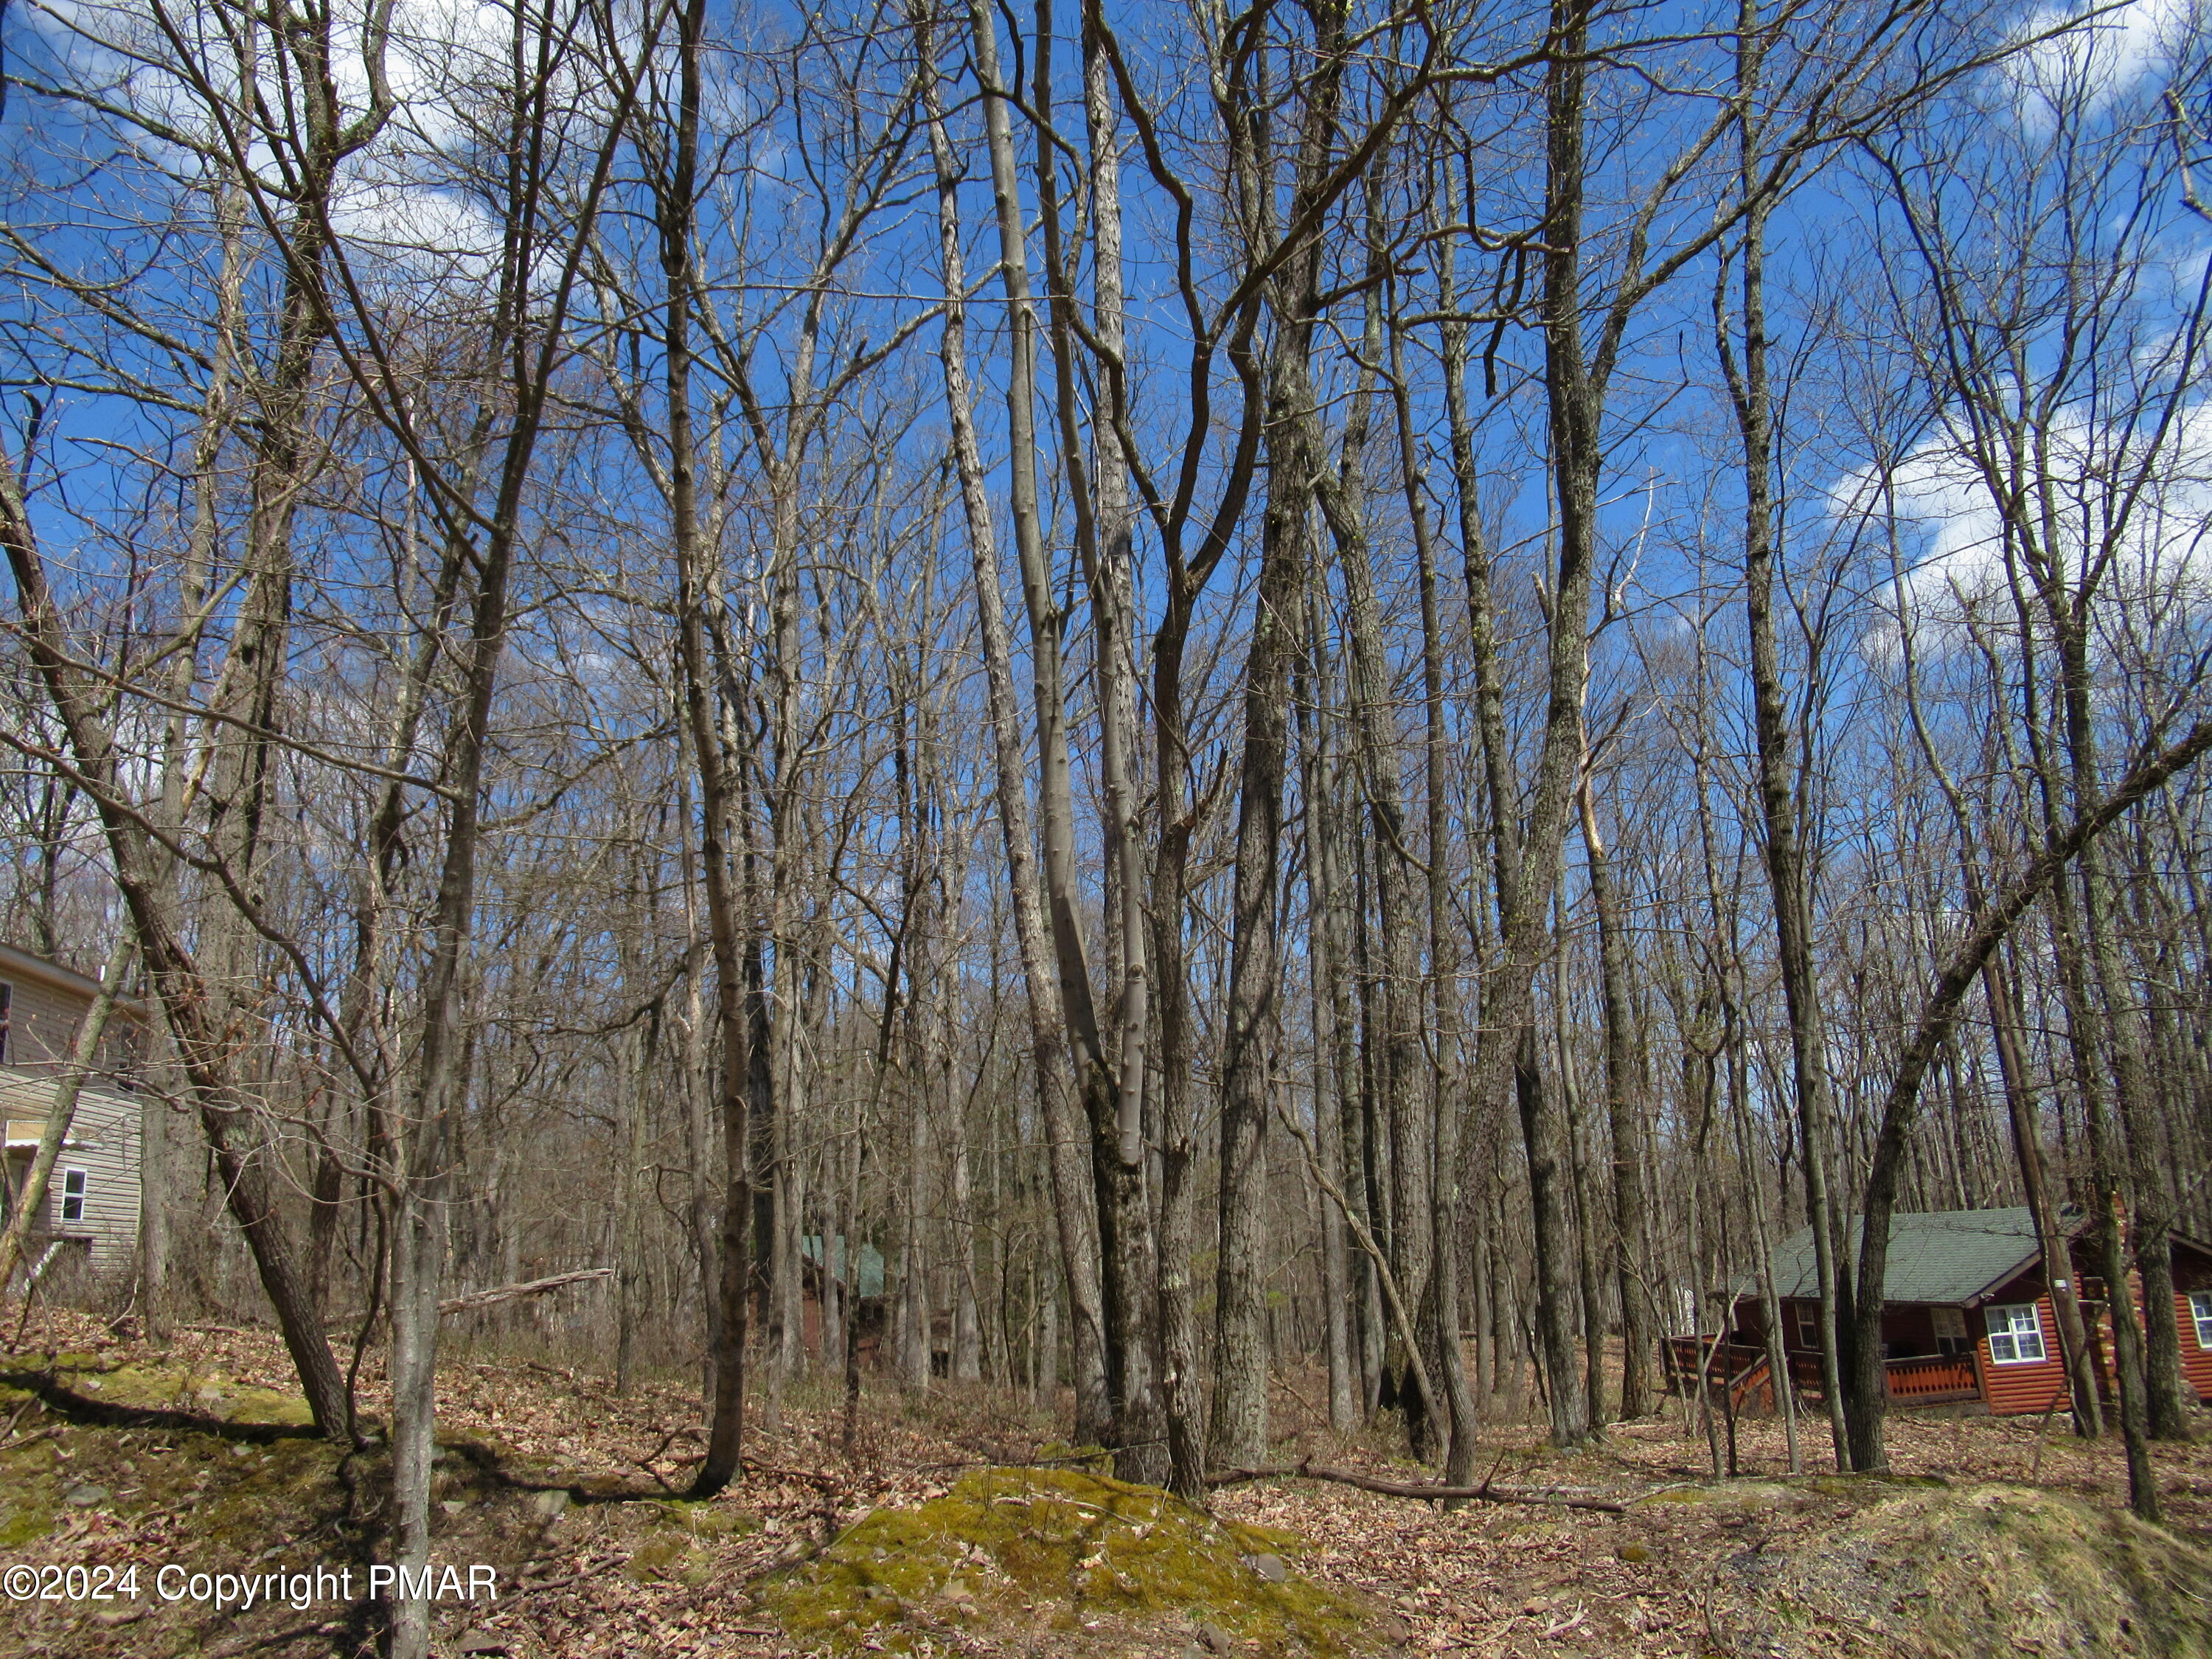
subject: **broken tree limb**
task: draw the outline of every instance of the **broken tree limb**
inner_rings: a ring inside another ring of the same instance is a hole
[[[544,1294],[563,1286],[611,1276],[614,1269],[607,1266],[591,1269],[573,1271],[440,1300],[437,1310],[441,1316],[470,1311],[514,1299]]]
[[[528,1281],[523,1281],[441,1300],[437,1306],[441,1316],[477,1310],[515,1299],[543,1294],[574,1284],[612,1276],[613,1267],[603,1267],[571,1271]],[[352,1323],[361,1316],[357,1313],[330,1316],[324,1321],[327,1327]],[[218,1329],[226,1328],[201,1327],[191,1328]]]
[[[1486,1480],[1480,1486],[1453,1486],[1391,1480],[1304,1462],[1298,1464],[1273,1468],[1225,1469],[1207,1474],[1206,1483],[1209,1489],[1266,1479],[1304,1478],[1344,1485],[1381,1494],[1428,1500],[1476,1500],[1581,1509],[1613,1514],[1626,1514],[1626,1505],[1609,1499],[1579,1498],[1494,1486]]]

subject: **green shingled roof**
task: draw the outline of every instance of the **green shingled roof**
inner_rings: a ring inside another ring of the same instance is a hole
[[[1885,1285],[1886,1303],[1953,1305],[1970,1303],[2037,1260],[2039,1252],[2031,1210],[2023,1206],[1990,1210],[1893,1214]],[[1775,1291],[1779,1297],[1814,1298],[1818,1293],[1810,1228],[1799,1231],[1775,1249],[1774,1260]],[[1863,1221],[1856,1216],[1850,1221],[1849,1249],[1851,1264],[1856,1265]]]
[[[886,1266],[884,1256],[875,1247],[864,1242],[858,1248],[858,1294],[863,1300],[884,1296],[885,1288]],[[823,1241],[819,1235],[808,1235],[802,1240],[803,1260],[818,1268],[823,1257]],[[842,1234],[833,1240],[833,1274],[842,1284],[845,1278],[847,1241]]]

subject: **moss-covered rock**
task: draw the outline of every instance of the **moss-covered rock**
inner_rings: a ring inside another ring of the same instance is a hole
[[[865,1644],[899,1652],[921,1652],[961,1630],[1020,1629],[1103,1637],[1139,1626],[1211,1626],[1263,1652],[1347,1653],[1361,1646],[1370,1610],[1361,1599],[1310,1582],[1295,1571],[1302,1544],[1295,1534],[1218,1520],[1161,1492],[1066,1469],[994,1468],[966,1475],[944,1496],[913,1510],[878,1510],[854,1525],[815,1560],[773,1577],[758,1587],[762,1605],[795,1641],[811,1648],[840,1650]]]
[[[2027,1652],[2051,1658],[2142,1655],[2142,1659],[2212,1659],[2212,1554],[2124,1514],[2108,1513],[2051,1492],[1999,1484],[1929,1490],[1893,1482],[1890,1495],[1802,1545],[1779,1544],[1737,1555],[1727,1564],[1719,1583],[1722,1621],[1737,1630],[1756,1630],[1764,1651],[1784,1659],[1844,1654],[1926,1656],[1926,1659],[2006,1659]]]
[[[240,1382],[222,1373],[159,1365],[126,1365],[107,1370],[56,1373],[59,1381],[85,1398],[118,1407],[185,1412],[225,1423],[276,1427],[304,1427],[312,1423],[312,1414],[303,1397]]]

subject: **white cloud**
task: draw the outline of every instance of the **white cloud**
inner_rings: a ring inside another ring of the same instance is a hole
[[[2018,38],[2029,40],[2049,33],[2011,62],[2009,70],[2021,120],[2033,130],[2048,130],[2057,107],[2084,102],[2099,109],[2130,93],[2140,82],[2171,64],[2175,46],[2194,21],[2199,0],[2130,0],[2120,5],[2058,5],[2044,7],[2031,15]]]
[[[2016,514],[2075,588],[2091,562],[2102,562],[2092,624],[2106,632],[2159,606],[2199,616],[2212,607],[2212,402],[2183,410],[2147,469],[2148,439],[2074,416],[2059,416],[2044,433],[2040,461],[2020,468],[2026,504]],[[2013,533],[1962,430],[1955,428],[1926,441],[1883,477],[1871,467],[1847,475],[1830,488],[1831,510],[1838,517],[1878,522],[1893,514],[1908,568],[1887,590],[1884,622],[1865,641],[1869,653],[1887,656],[1897,647],[1899,627],[1910,627],[1916,647],[1940,652],[1964,646],[1970,620],[2002,636],[2018,630],[2012,595],[2014,576],[2033,593],[2025,537]],[[2130,495],[2130,483],[2148,473],[2146,483]]]
[[[373,143],[345,161],[334,190],[331,216],[356,279],[383,301],[431,285],[452,301],[479,289],[495,274],[501,235],[493,215],[469,198],[466,172],[483,141],[496,143],[506,87],[513,76],[514,6],[470,0],[394,0],[384,70],[398,107]],[[30,11],[44,42],[70,81],[193,142],[217,149],[216,119],[196,79],[235,106],[235,89],[250,76],[260,81],[264,107],[283,110],[291,101],[263,31],[239,31],[235,9],[204,0],[166,7],[167,29],[148,0],[34,0]],[[368,106],[371,84],[363,51],[371,0],[350,0],[333,14],[331,69],[344,120]],[[605,95],[600,77],[582,60],[563,64],[550,101],[553,108],[586,109]],[[249,136],[246,165],[274,192],[282,192],[282,171],[268,143]],[[198,175],[202,167],[173,146],[142,139],[142,152],[183,177]],[[240,38],[258,41],[264,56],[243,63],[233,46]]]

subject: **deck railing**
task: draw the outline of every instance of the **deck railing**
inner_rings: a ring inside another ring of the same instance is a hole
[[[1696,1390],[1701,1371],[1708,1387],[1718,1388],[1724,1382],[1739,1400],[1766,1381],[1765,1349],[1740,1343],[1716,1343],[1711,1337],[1673,1337],[1662,1340],[1661,1359],[1663,1382],[1671,1393],[1687,1394]],[[1892,1400],[1910,1405],[1978,1398],[1981,1389],[1972,1356],[1938,1356],[1892,1359],[1886,1364],[1887,1391]],[[1800,1396],[1818,1400],[1822,1396],[1819,1355],[1794,1350],[1788,1357],[1791,1381]]]
[[[1702,1386],[1715,1395],[1725,1389],[1733,1407],[1741,1410],[1768,1382],[1768,1359],[1764,1347],[1738,1343],[1717,1342],[1708,1337],[1682,1336],[1664,1339],[1660,1348],[1663,1384],[1671,1394],[1688,1395]]]
[[[1979,1395],[1979,1384],[1972,1357],[1934,1355],[1889,1360],[1886,1364],[1887,1394],[1894,1400],[1923,1402],[1934,1398],[1969,1398]]]

